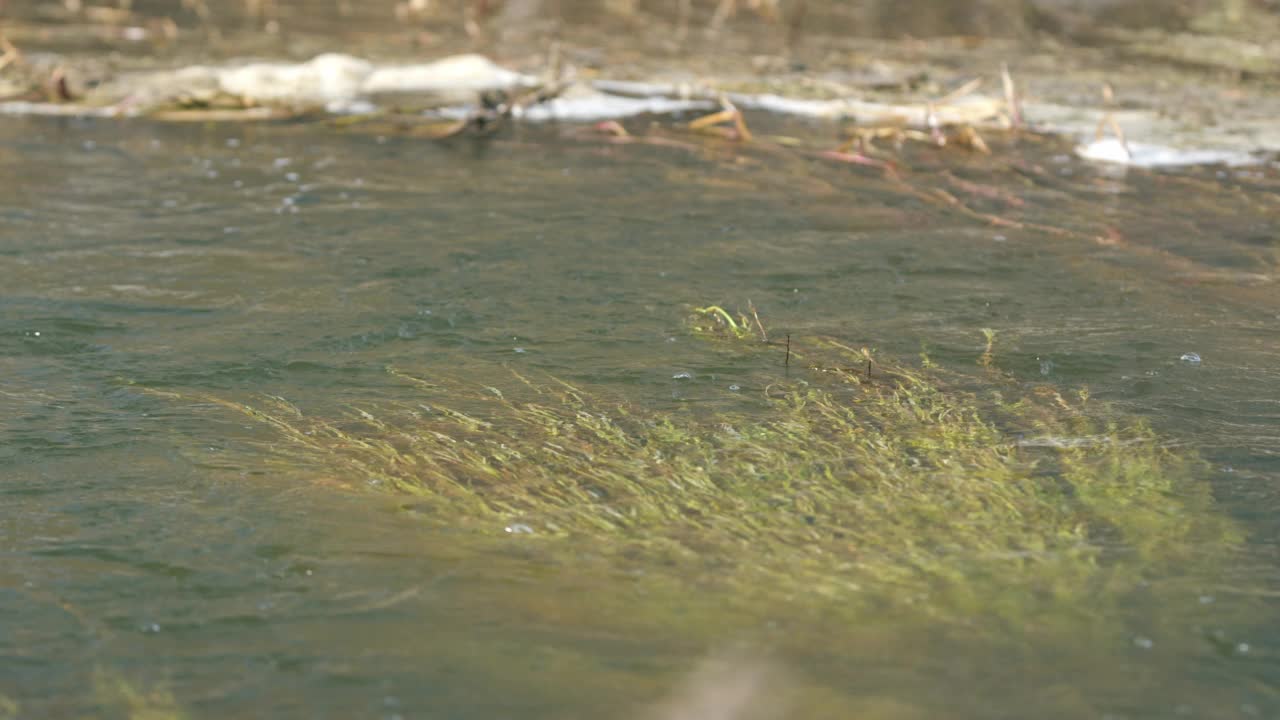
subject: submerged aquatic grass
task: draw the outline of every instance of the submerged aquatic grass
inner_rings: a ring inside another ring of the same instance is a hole
[[[739,601],[768,596],[781,600],[824,599],[852,611],[865,606],[906,608],[932,616],[971,618],[980,613],[1011,622],[1054,606],[1067,611],[1115,600],[1153,576],[1185,575],[1212,568],[1214,555],[1238,541],[1236,526],[1213,511],[1203,463],[1185,450],[1167,446],[1145,423],[1116,416],[1082,392],[1070,399],[1047,387],[1025,389],[995,369],[994,334],[989,334],[976,376],[895,363],[851,347],[830,338],[807,338],[791,355],[793,373],[780,373],[777,346],[755,340],[747,321],[714,306],[696,311],[689,328],[722,351],[757,357],[757,406],[696,416],[647,411],[550,377],[535,380],[512,371],[510,387],[479,386],[406,369],[390,369],[412,392],[414,399],[358,409],[337,419],[308,416],[282,398],[265,397],[251,403],[206,397],[275,430],[268,454],[278,466],[349,485],[373,485],[420,497],[419,509],[490,532],[588,539],[596,556],[650,568],[669,568],[673,578],[694,577],[704,588],[720,587]]]
[[[143,688],[125,678],[121,673],[100,667],[91,675],[96,708],[111,717],[120,717],[129,720],[183,720],[188,717],[170,691],[160,686]]]

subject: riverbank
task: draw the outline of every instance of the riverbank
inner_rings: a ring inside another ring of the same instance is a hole
[[[1267,41],[1219,34],[1106,28],[1074,32],[1080,43],[1044,33],[1014,38],[955,36],[882,40],[806,27],[803,33],[780,22],[742,20],[714,32],[705,24],[638,13],[604,15],[591,24],[558,17],[490,17],[488,25],[409,30],[404,26],[436,27],[424,19],[389,28],[375,16],[345,27],[337,17],[319,28],[288,15],[253,28],[181,27],[173,20],[134,15],[26,18],[3,26],[9,49],[0,76],[0,113],[126,117],[149,116],[163,120],[246,121],[312,118],[328,115],[395,115],[404,120],[493,116],[494,108],[480,108],[480,93],[499,91],[509,94],[495,109],[527,121],[591,122],[648,114],[677,124],[732,107],[801,116],[825,121],[834,151],[913,141],[985,149],[982,134],[1029,130],[1067,137],[1089,160],[1150,166],[1269,162],[1279,150],[1280,47]]]

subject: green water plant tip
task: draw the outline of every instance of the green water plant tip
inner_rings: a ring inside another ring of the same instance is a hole
[[[166,689],[155,687],[145,690],[141,689],[122,675],[114,671],[98,668],[93,674],[94,696],[99,708],[110,713],[107,717],[120,717],[129,720],[185,720],[189,717],[181,708],[172,694]]]
[[[741,315],[736,319],[726,310],[722,307],[717,305],[711,305],[706,307],[694,308],[694,312],[700,315],[708,316],[727,327],[733,336],[739,338],[751,337],[752,333],[748,325],[749,321],[745,315]]]

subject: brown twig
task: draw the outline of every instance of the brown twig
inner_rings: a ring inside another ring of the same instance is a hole
[[[953,101],[966,96],[977,90],[983,83],[983,78],[977,77],[966,82],[960,86],[933,101],[929,104],[938,106],[950,104]]]
[[[892,162],[875,158],[856,152],[843,152],[839,150],[817,152],[818,157],[843,163],[866,166],[881,169],[886,175],[897,176],[897,170]]]
[[[994,226],[1036,231],[1056,236],[1086,239],[1096,242],[1104,242],[1106,237],[1096,234],[1090,234],[1052,225],[1012,219],[989,213],[980,212],[972,209],[946,190],[935,188],[930,192],[912,189],[913,193],[922,199],[938,204],[938,200],[946,206],[951,207],[972,218],[982,220]]]
[[[1025,123],[1021,105],[1021,100],[1007,63],[1001,63],[1001,75],[1003,90],[1011,127],[1016,130],[1021,129]]]
[[[763,342],[768,342],[768,335],[761,321],[757,311],[752,301],[748,298],[748,307],[751,313],[755,323],[760,332]]]
[[[1103,85],[1102,92],[1104,104],[1104,112],[1095,130],[1095,141],[1102,138],[1104,127],[1108,127],[1112,132],[1120,144],[1127,157],[1131,160],[1133,156],[1122,129],[1112,111],[1115,95],[1113,86],[1108,82]]]
[[[3,70],[10,65],[22,61],[22,54],[7,38],[3,33],[0,33],[0,48],[3,52],[0,56],[0,70]]]
[[[714,134],[741,142],[750,142],[753,138],[752,134],[746,124],[741,111],[724,95],[720,95],[721,110],[691,121],[687,126],[690,130]],[[724,128],[719,126],[725,123],[732,123],[734,128]]]
[[[70,102],[76,99],[68,83],[67,74],[64,67],[60,66],[54,69],[50,75],[45,85],[45,93],[51,102]]]
[[[958,177],[949,171],[942,171],[942,175],[952,185],[964,192],[981,197],[1002,202],[1007,205],[1020,208],[1025,206],[1025,201],[1012,193],[994,186],[965,180]]]

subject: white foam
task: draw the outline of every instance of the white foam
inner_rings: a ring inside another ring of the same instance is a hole
[[[1088,160],[1146,168],[1179,167],[1199,165],[1224,164],[1233,166],[1260,163],[1260,157],[1240,151],[1205,149],[1183,149],[1155,144],[1124,142],[1114,138],[1106,138],[1080,145],[1076,149],[1077,155]]]
[[[321,105],[360,97],[365,80],[373,71],[373,64],[347,55],[331,53],[318,56],[311,61],[293,64],[275,63],[256,63],[217,71],[218,86],[225,93],[263,103],[314,104]]]
[[[641,98],[622,97],[603,93],[589,96],[557,98],[524,109],[517,115],[523,119],[536,122],[555,121],[567,121],[586,122],[627,117],[643,114],[670,114],[687,111],[711,109],[715,106],[707,101],[670,99],[661,97]]]

